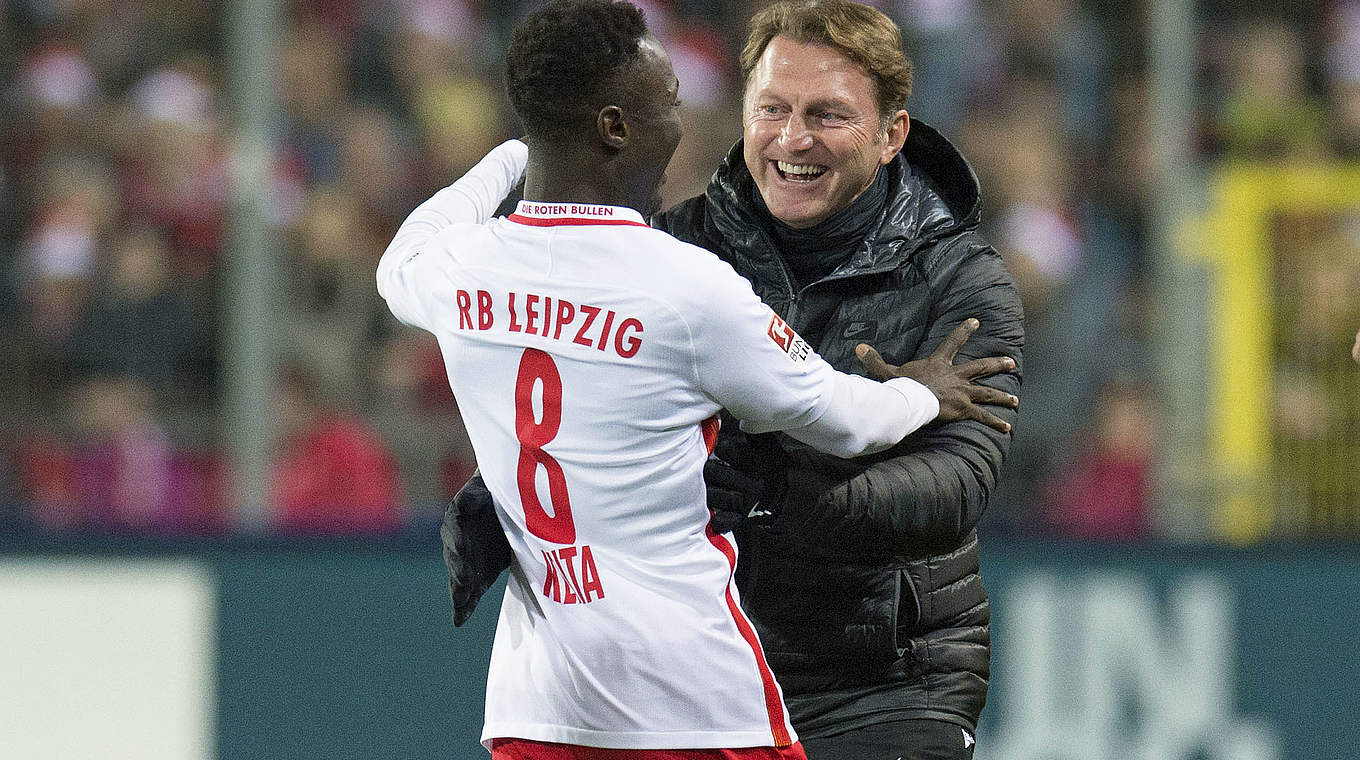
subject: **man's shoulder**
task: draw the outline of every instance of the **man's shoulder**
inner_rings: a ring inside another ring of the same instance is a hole
[[[1006,267],[999,254],[977,227],[962,227],[953,229],[934,238],[921,247],[917,259],[918,265],[928,278],[947,275],[959,269]]]
[[[687,242],[695,235],[695,230],[703,230],[707,207],[706,196],[701,194],[682,200],[666,210],[656,214],[649,220],[652,226]]]

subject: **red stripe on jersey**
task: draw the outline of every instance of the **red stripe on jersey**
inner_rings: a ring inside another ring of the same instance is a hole
[[[648,227],[645,223],[629,220],[616,220],[566,217],[558,218],[546,218],[525,216],[515,213],[506,217],[508,220],[522,224],[541,227],[572,225],[606,225]]]
[[[808,760],[799,742],[782,748],[764,747],[733,749],[678,749],[644,750],[601,748],[510,738],[492,739],[492,760]]]
[[[710,455],[714,452],[718,438],[720,427],[720,423],[719,419],[716,415],[705,420],[701,424],[701,429],[702,435],[707,451]]]
[[[750,647],[755,657],[763,688],[771,728],[776,747],[787,747],[793,744],[785,725],[784,707],[780,693],[753,628],[732,595],[729,576],[729,583],[725,593],[727,607],[741,635]],[[736,557],[735,550],[725,537],[714,532],[711,521],[706,527],[706,534],[710,542],[726,556],[731,573],[735,571]]]

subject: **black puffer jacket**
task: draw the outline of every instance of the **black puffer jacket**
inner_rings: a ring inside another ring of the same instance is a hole
[[[847,461],[813,451],[789,438],[742,441],[736,425],[724,425],[724,446],[775,447],[758,458],[765,463],[780,461],[789,482],[780,524],[773,530],[751,530],[739,537],[742,604],[755,621],[770,663],[783,686],[798,731],[811,738],[894,718],[934,718],[974,728],[985,700],[989,665],[989,602],[979,574],[977,528],[1011,439],[976,422],[958,422],[925,428],[886,453]],[[887,168],[891,189],[876,232],[831,274],[796,291],[761,214],[750,201],[752,181],[737,144],[716,173],[705,195],[681,203],[652,221],[657,226],[716,253],[752,282],[754,289],[838,370],[864,373],[852,350],[861,341],[874,345],[891,364],[926,357],[964,318],[977,317],[982,325],[955,360],[1004,355],[1017,359],[1016,371],[986,381],[1013,394],[1019,392],[1023,337],[1022,310],[1015,286],[999,255],[977,235],[979,192],[975,176],[960,154],[931,127],[913,120],[904,150]],[[1014,422],[1012,410],[992,409],[1003,419]]]

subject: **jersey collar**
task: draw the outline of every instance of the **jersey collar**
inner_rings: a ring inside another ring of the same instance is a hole
[[[511,221],[527,225],[544,227],[570,225],[603,225],[648,226],[640,213],[628,207],[574,203],[547,202],[520,200],[515,212],[507,218]]]

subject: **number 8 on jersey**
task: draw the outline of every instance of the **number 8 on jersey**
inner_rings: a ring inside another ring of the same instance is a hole
[[[541,539],[559,544],[574,544],[576,539],[565,475],[560,464],[541,448],[555,438],[560,427],[562,415],[562,381],[557,366],[550,355],[538,349],[526,348],[521,357],[515,389],[515,428],[520,447],[517,470],[517,482],[528,530]],[[546,470],[553,514],[548,516],[539,498],[535,481],[539,465]],[[533,407],[533,391],[538,382],[542,382],[542,421],[536,419]]]

